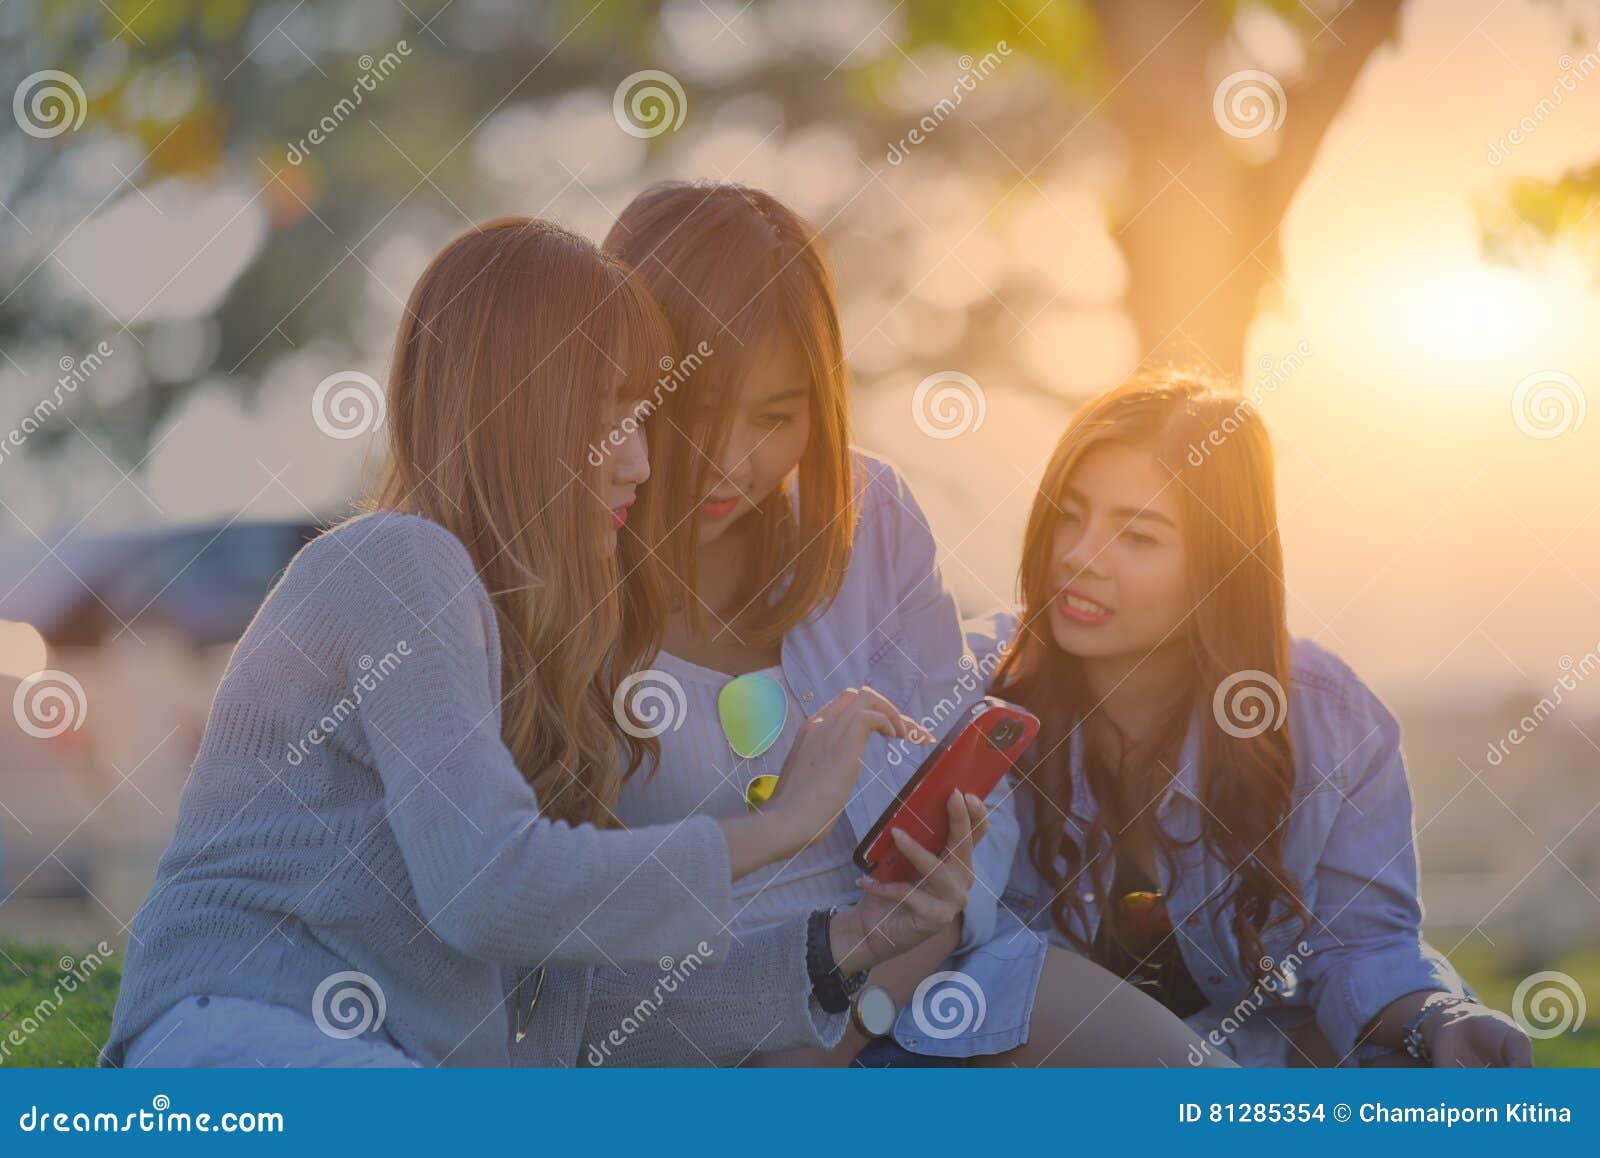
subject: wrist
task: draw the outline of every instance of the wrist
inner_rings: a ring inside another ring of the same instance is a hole
[[[853,906],[834,913],[829,925],[829,946],[834,960],[842,973],[851,973],[870,968],[875,962],[865,961],[865,938],[862,934],[858,910]]]
[[[846,969],[841,966],[841,957],[834,952],[836,909],[814,911],[807,919],[806,967],[811,983],[812,996],[825,1013],[836,1014],[847,1012],[855,995],[866,983],[868,976],[864,969]]]
[[[1429,1062],[1433,1057],[1433,1038],[1439,1027],[1450,1019],[1445,1012],[1457,1006],[1476,1004],[1471,998],[1457,995],[1444,991],[1434,991],[1426,995],[1403,1029],[1401,1037],[1403,1050],[1416,1061]]]
[[[759,836],[763,847],[770,850],[772,854],[770,863],[790,857],[798,850],[794,842],[792,832],[793,826],[787,823],[785,812],[781,808],[773,811],[759,810],[750,813],[747,819]]]

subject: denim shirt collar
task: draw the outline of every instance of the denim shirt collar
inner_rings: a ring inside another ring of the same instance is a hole
[[[1165,816],[1171,811],[1178,795],[1186,796],[1194,805],[1201,807],[1198,782],[1199,778],[1201,719],[1200,708],[1197,704],[1191,715],[1176,767],[1157,807],[1159,814]],[[1076,800],[1085,801],[1092,799],[1089,793],[1083,769],[1083,743],[1081,723],[1070,732],[1069,756]]]

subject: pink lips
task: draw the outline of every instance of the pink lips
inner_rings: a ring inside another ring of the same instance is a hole
[[[700,513],[703,518],[714,520],[725,518],[733,512],[739,503],[737,498],[721,500],[708,500],[701,505]]]
[[[629,513],[627,505],[612,509],[611,514],[612,526],[616,529],[620,529],[627,522]]]
[[[1063,617],[1074,623],[1085,625],[1095,625],[1105,622],[1114,612],[1076,590],[1068,588],[1062,591],[1055,604],[1056,608]],[[1093,605],[1091,607],[1074,606],[1070,599]]]

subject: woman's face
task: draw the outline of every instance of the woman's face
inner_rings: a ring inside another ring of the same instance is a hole
[[[602,468],[602,497],[608,509],[606,543],[609,551],[615,551],[620,533],[627,520],[629,511],[635,500],[637,490],[650,476],[647,441],[643,425],[634,414],[636,404],[633,400],[619,399],[613,403],[612,428],[600,444],[608,450]]]
[[[1148,448],[1122,443],[1102,443],[1085,452],[1069,476],[1053,536],[1049,622],[1055,642],[1066,653],[1086,659],[1144,654],[1171,639],[1191,607],[1177,489],[1181,484],[1171,479]]]
[[[810,371],[801,351],[791,342],[774,339],[762,341],[749,360],[749,372],[717,404],[731,408],[727,440],[718,454],[712,457],[706,472],[706,489],[697,511],[699,543],[703,546],[720,538],[728,529],[773,494],[800,463],[810,434]]]

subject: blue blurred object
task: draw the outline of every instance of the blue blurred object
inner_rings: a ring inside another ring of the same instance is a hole
[[[195,646],[231,642],[240,636],[274,582],[300,547],[325,529],[319,522],[283,522],[223,525],[101,536],[59,544],[53,553],[38,545],[12,544],[0,560],[0,618],[31,623],[52,646],[93,646],[121,630],[121,624],[156,619],[179,628]]]

